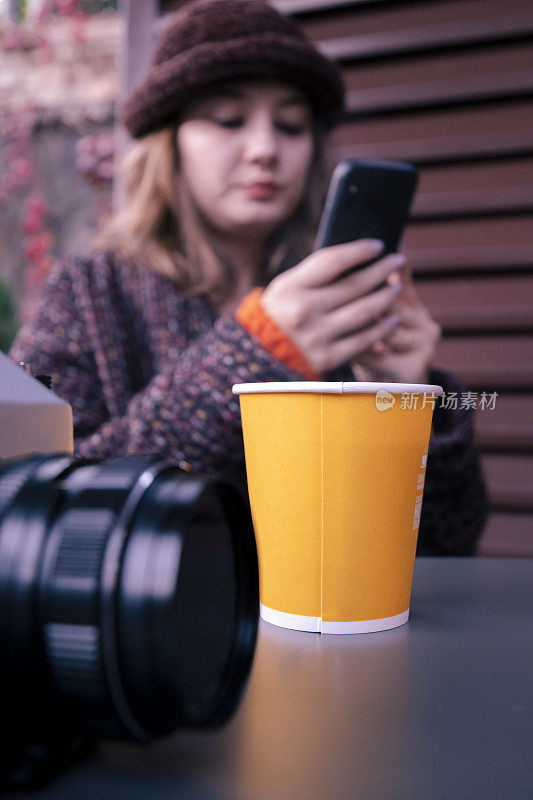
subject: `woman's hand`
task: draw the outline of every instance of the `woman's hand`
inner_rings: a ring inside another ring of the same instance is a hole
[[[403,288],[395,300],[394,309],[400,318],[395,330],[361,354],[350,364],[357,380],[370,381],[384,381],[414,383],[428,383],[428,371],[441,335],[441,328],[432,318],[420,300],[410,276],[405,274]]]
[[[322,249],[313,253],[298,265],[274,278],[263,293],[261,302],[265,311],[281,330],[285,332],[297,347],[315,372],[323,374],[343,364],[355,362],[364,355],[368,355],[373,345],[390,337],[400,321],[399,315],[391,310],[400,286],[399,282],[387,284],[387,279],[401,267],[405,260],[401,254],[392,254],[377,261],[364,269],[348,272],[351,268],[360,266],[377,257],[383,248],[381,243],[367,239]]]

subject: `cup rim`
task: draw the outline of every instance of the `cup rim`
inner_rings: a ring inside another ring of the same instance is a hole
[[[286,382],[266,382],[233,384],[232,391],[234,395],[262,393],[302,393],[335,394],[354,393],[358,394],[369,393],[374,394],[381,391],[391,394],[401,394],[405,393],[442,395],[444,391],[440,385],[404,383],[362,382],[292,381]]]

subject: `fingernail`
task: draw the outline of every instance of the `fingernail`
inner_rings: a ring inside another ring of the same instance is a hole
[[[385,245],[384,244],[381,240],[375,239],[370,239],[369,242],[370,246],[375,253],[379,253],[383,250]]]
[[[390,284],[391,285],[391,289],[394,295],[396,295],[400,293],[402,289],[402,284],[400,280],[397,280]]]
[[[390,325],[394,327],[395,326],[400,322],[400,318],[398,314],[394,314],[389,317],[389,321]]]
[[[403,254],[399,253],[398,254],[394,254],[392,257],[392,262],[393,268],[398,268],[404,266],[406,262],[406,258]]]

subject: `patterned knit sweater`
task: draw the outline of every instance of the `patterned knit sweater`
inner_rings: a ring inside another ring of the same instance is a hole
[[[55,392],[72,405],[75,425],[75,451],[79,456],[109,459],[128,454],[154,455],[172,459],[195,472],[221,472],[245,481],[244,455],[238,397],[232,396],[231,385],[242,382],[305,380],[309,375],[303,359],[280,355],[279,348],[266,346],[260,335],[233,313],[218,314],[207,296],[185,296],[172,281],[99,252],[90,259],[77,259],[58,265],[47,279],[37,316],[22,328],[10,354],[14,360],[30,362],[36,372],[52,375]],[[472,555],[485,521],[487,508],[486,493],[473,438],[472,411],[454,410],[435,408],[418,546],[419,554]],[[450,375],[433,369],[429,381],[443,386],[446,392],[462,390]]]

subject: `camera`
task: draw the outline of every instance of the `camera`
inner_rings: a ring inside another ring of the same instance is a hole
[[[79,460],[67,455],[38,455],[16,460],[0,460],[0,685],[4,739],[0,777],[2,786],[36,785],[50,779],[99,738],[146,742],[182,727],[220,726],[237,708],[252,664],[258,624],[258,568],[252,522],[247,499],[239,485],[219,476],[192,476],[170,462],[141,457],[129,457],[106,463]]]

